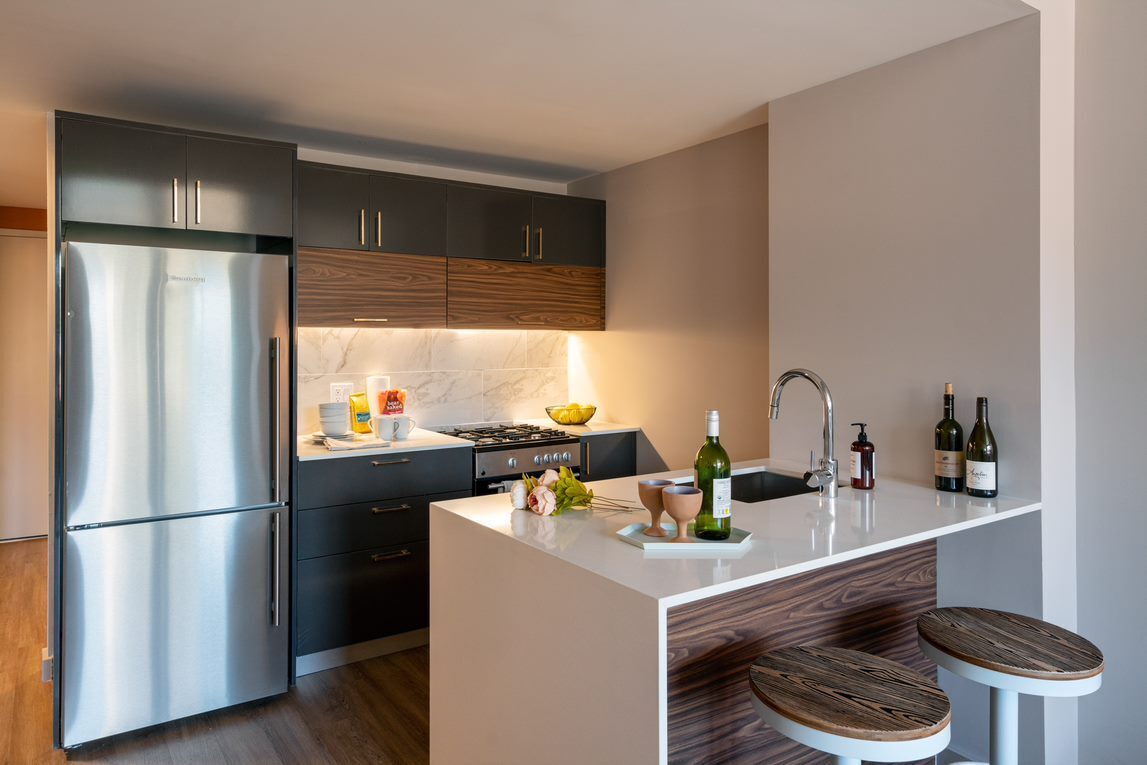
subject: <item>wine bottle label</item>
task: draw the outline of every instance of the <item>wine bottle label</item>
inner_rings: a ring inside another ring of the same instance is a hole
[[[935,473],[936,477],[951,478],[962,478],[965,474],[965,455],[963,451],[934,450]]]
[[[719,478],[712,481],[712,514],[715,519],[729,518],[731,515],[731,478]]]
[[[862,479],[861,453],[857,452],[851,452],[850,457],[850,471],[852,479]]]
[[[997,462],[981,462],[969,460],[966,462],[967,488],[976,490],[995,491],[997,487]]]

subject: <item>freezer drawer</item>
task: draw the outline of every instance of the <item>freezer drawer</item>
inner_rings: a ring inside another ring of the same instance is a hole
[[[287,609],[288,509],[283,507],[70,531],[66,535],[64,560],[62,686],[62,733],[64,746],[72,746],[103,737],[287,691],[289,618]]]

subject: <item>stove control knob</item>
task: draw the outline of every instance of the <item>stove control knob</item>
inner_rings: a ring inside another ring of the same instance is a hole
[[[535,455],[533,459],[533,463],[537,466],[540,466],[542,463],[541,457],[539,455]]]
[[[554,463],[560,463],[561,461],[561,455],[559,452],[555,452],[552,456]]]
[[[509,458],[507,463],[509,468],[514,469],[518,467],[518,460],[514,457]]]
[[[542,457],[542,462],[547,465],[551,463],[552,459],[551,455],[547,454]]]
[[[563,453],[561,457],[562,461],[569,462],[572,458],[571,453],[567,451]]]

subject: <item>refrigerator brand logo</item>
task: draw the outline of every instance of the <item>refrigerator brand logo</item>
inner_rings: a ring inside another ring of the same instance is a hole
[[[184,276],[172,274],[167,274],[168,281],[199,283],[205,283],[206,281],[205,277],[197,276]]]

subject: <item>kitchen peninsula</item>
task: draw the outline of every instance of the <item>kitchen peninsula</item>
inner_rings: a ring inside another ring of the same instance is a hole
[[[864,650],[934,673],[916,647],[914,617],[936,604],[936,538],[1040,510],[1039,502],[1006,497],[982,500],[882,478],[873,492],[842,488],[834,501],[809,493],[761,502],[733,502],[734,524],[754,535],[748,549],[720,557],[697,550],[683,557],[643,552],[617,539],[614,532],[649,515],[645,512],[576,512],[549,518],[511,509],[507,496],[497,495],[434,503],[431,507],[431,756],[434,763],[618,763],[736,761],[803,762],[811,753],[760,724],[748,700],[746,669],[757,655],[789,644],[816,642]],[[637,502],[637,478],[624,478],[589,484],[598,495]],[[762,472],[800,475],[793,466],[762,460],[736,464],[734,475]],[[692,476],[680,471],[649,476],[688,482]]]

